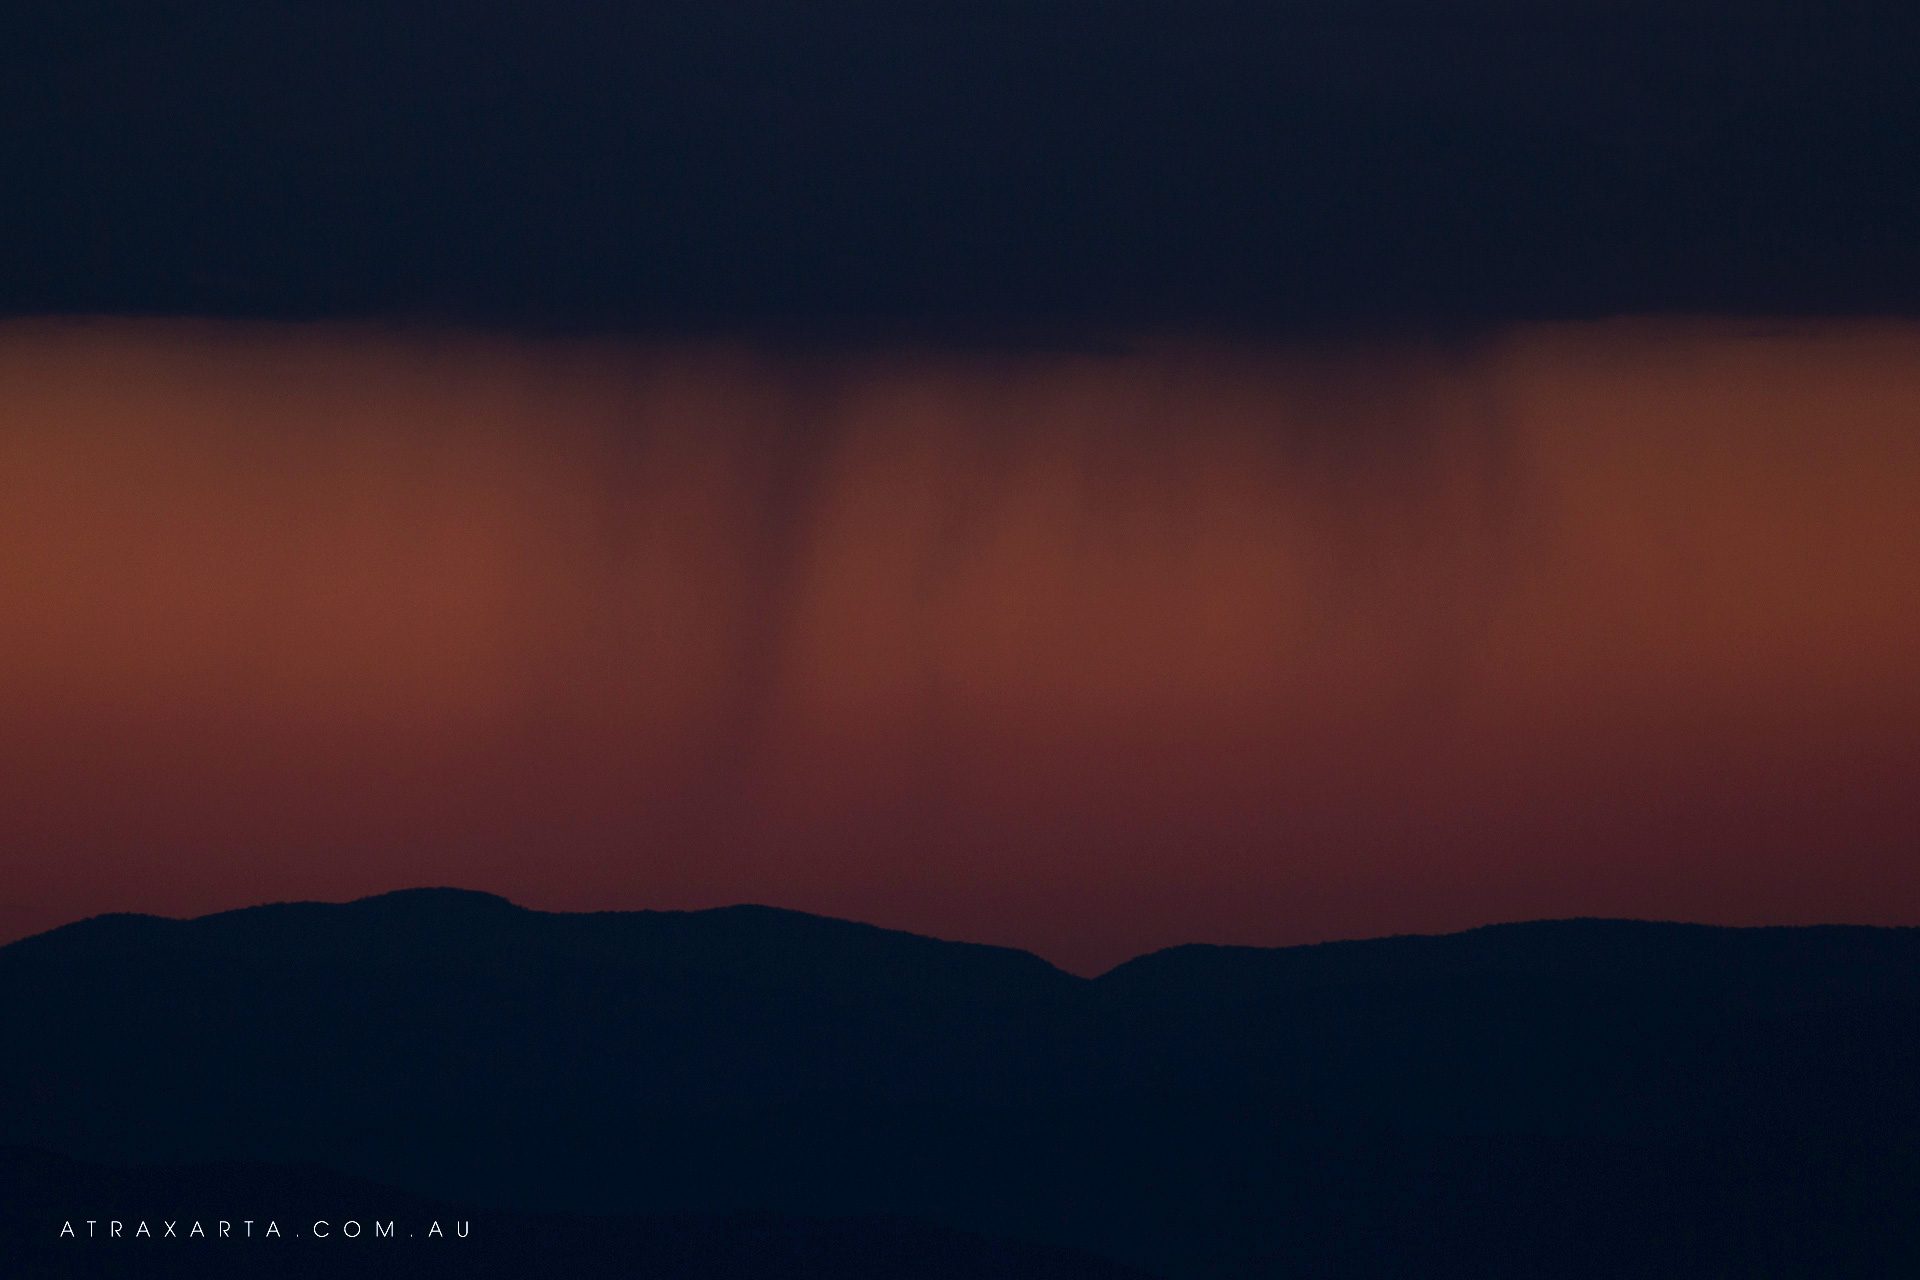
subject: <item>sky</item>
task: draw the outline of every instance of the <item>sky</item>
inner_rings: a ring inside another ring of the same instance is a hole
[[[75,0],[0,12],[0,878],[0,938],[112,909],[177,914],[444,882],[555,910],[772,904],[1034,950],[1080,973],[1180,941],[1290,943],[1561,915],[1917,924],[1920,473],[1920,9],[1905,0],[1030,0],[728,0],[610,5],[581,0]]]
[[[1919,324],[1675,319],[1512,324],[1465,339],[1298,344],[1154,337],[1084,352],[517,336],[368,324],[36,318],[0,326],[0,767],[0,929],[11,938],[106,909],[192,914],[282,899],[342,899],[418,884],[462,884],[545,909],[699,908],[749,900],[1031,950],[1080,973],[1176,942],[1294,943],[1579,914],[1758,923],[1920,923],[1920,691]]]
[[[286,318],[451,317],[502,327],[836,331],[1273,330],[1371,329],[1648,313],[1910,314],[1920,296],[1920,11],[1907,0],[869,0],[540,0],[69,0],[0,14],[0,309],[16,314],[184,314]]]

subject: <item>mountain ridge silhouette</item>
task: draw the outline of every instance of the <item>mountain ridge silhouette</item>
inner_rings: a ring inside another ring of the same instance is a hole
[[[1703,1274],[1730,1258],[1765,1275],[1768,1257],[1920,1261],[1920,1240],[1896,1204],[1920,1185],[1920,930],[1842,926],[1748,929],[1587,918],[1291,948],[1171,947],[1083,979],[1029,954],[752,905],[693,912],[540,913],[473,891],[433,888],[334,904],[281,903],[189,919],[100,916],[0,947],[0,1143],[112,1164],[310,1164],[497,1213],[769,1213],[813,1220],[892,1214],[950,1229],[1083,1251],[1170,1277],[1446,1273],[1442,1255],[1476,1265],[1460,1274],[1538,1274],[1544,1259],[1587,1256],[1587,1273]],[[1621,1227],[1622,1204],[1667,1226]],[[1885,1209],[1867,1228],[1847,1204]]]

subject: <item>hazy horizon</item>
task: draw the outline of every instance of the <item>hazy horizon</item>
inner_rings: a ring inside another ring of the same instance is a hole
[[[1723,924],[1920,922],[1912,761],[1920,758],[1920,604],[1909,584],[1920,555],[1920,325],[1661,319],[1494,328],[1476,337],[1309,345],[1147,337],[1111,352],[902,350],[521,337],[363,325],[17,320],[0,329],[0,392],[19,422],[0,443],[0,710],[11,724],[0,801],[7,937],[108,909],[193,914],[275,898],[350,898],[424,880],[465,884],[546,909],[686,908],[750,901],[1029,950],[1081,972],[1180,941],[1279,944],[1565,916],[1662,917]]]

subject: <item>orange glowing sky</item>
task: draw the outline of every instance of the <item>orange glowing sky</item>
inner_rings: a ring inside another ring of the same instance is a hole
[[[108,909],[190,914],[282,898],[342,899],[413,884],[458,883],[550,909],[694,907],[752,900],[1033,950],[1082,973],[1175,941],[1285,943],[1580,913],[1759,923],[1920,921],[1920,325],[1639,321],[1510,329],[1466,342],[1305,347],[1155,339],[1118,354],[818,350],[502,338],[387,328],[16,321],[0,335],[0,939]]]

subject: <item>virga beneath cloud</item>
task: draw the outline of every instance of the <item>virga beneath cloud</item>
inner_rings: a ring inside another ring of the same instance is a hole
[[[1308,348],[1159,338],[1114,355],[848,350],[537,340],[353,328],[115,322],[12,323],[0,343],[0,865],[10,886],[9,937],[108,908],[188,913],[285,897],[346,897],[415,883],[461,883],[550,908],[697,906],[751,899],[1034,949],[1084,971],[1175,941],[1290,942],[1547,915],[1622,914],[1726,921],[1920,922],[1920,778],[1920,326],[1858,323],[1781,328],[1685,320],[1516,328],[1460,343]]]

